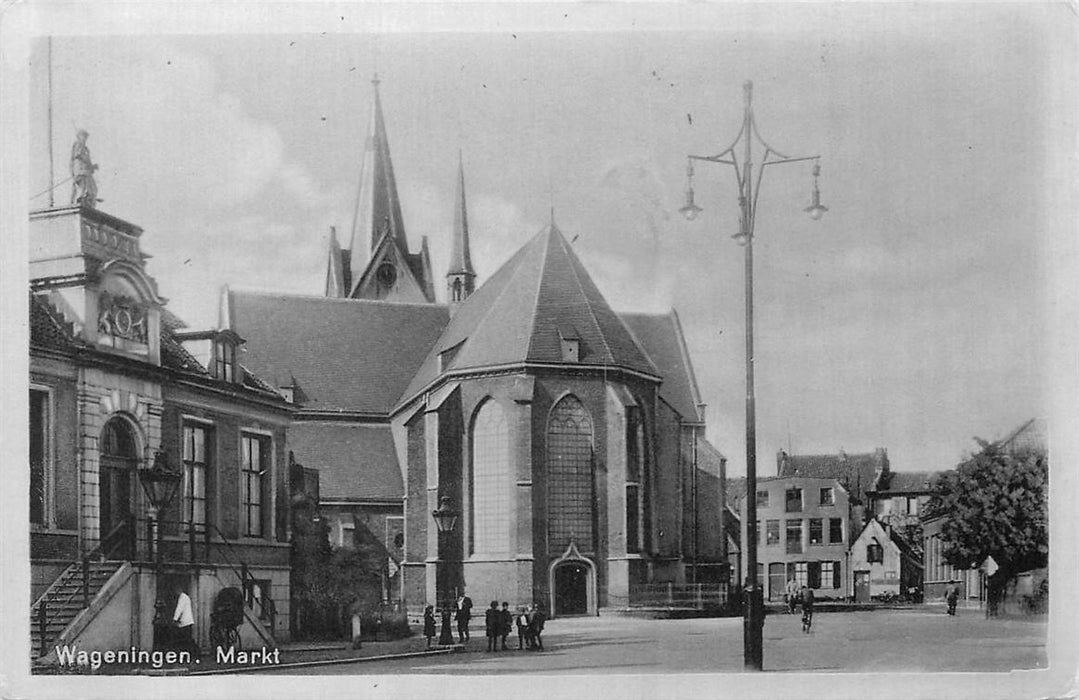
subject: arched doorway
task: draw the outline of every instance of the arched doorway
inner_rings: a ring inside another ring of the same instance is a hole
[[[582,615],[588,613],[587,596],[587,590],[588,574],[586,566],[580,561],[563,562],[554,571],[556,609],[554,613],[559,616],[570,615]]]
[[[596,569],[594,563],[588,558],[580,554],[575,542],[571,542],[563,554],[550,564],[549,579],[552,617],[575,615],[593,615],[598,614],[596,591]]]
[[[114,417],[105,424],[100,443],[99,508],[101,549],[107,558],[118,559],[129,559],[134,556],[132,539],[133,487],[134,476],[138,461],[138,450],[134,432],[127,421],[119,417]]]

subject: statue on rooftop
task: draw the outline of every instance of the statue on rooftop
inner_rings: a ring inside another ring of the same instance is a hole
[[[97,202],[97,186],[93,174],[99,167],[92,162],[90,152],[86,144],[88,132],[80,128],[77,133],[76,140],[72,147],[70,166],[73,183],[72,188],[71,203],[94,208]]]

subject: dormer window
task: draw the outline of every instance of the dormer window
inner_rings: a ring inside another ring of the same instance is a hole
[[[236,374],[235,369],[235,362],[236,348],[231,339],[219,337],[214,343],[214,376],[228,382],[233,382]]]
[[[564,362],[580,362],[580,340],[579,335],[574,327],[570,326],[563,326],[559,328],[559,332],[561,347],[561,357]]]

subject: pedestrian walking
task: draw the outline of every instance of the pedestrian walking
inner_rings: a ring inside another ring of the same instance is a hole
[[[513,615],[509,608],[509,603],[504,600],[500,614],[501,628],[500,626],[501,650],[507,650],[507,638],[511,632],[513,627]]]
[[[806,585],[803,585],[800,593],[800,599],[803,611],[802,622],[802,628],[804,633],[809,633],[811,629],[815,603],[815,596],[813,590]]]
[[[501,628],[502,616],[496,600],[492,600],[490,606],[485,613],[485,623],[487,642],[487,652],[497,651],[497,640],[501,633]]]
[[[193,631],[194,622],[191,599],[181,585],[176,585],[177,602],[173,614],[172,621],[176,628],[174,643],[181,651],[188,651],[195,660],[199,655],[199,649],[194,640]]]
[[[539,605],[535,605],[529,627],[530,634],[533,641],[532,649],[541,651],[543,650],[542,635],[546,617]]]
[[[527,640],[529,621],[527,615],[527,608],[519,607],[515,618],[515,622],[518,638],[518,649],[521,650],[525,649],[525,644]]]
[[[470,634],[469,627],[473,603],[470,597],[462,593],[459,597],[456,604],[456,617],[459,641],[463,644],[465,641],[470,639]]]
[[[954,580],[949,581],[949,585],[946,589],[945,593],[945,597],[947,605],[947,614],[955,617],[957,604],[959,596],[959,589],[958,582]]]
[[[791,577],[787,582],[785,588],[785,598],[787,605],[787,614],[794,614],[799,594],[799,587],[794,577]]]
[[[426,639],[426,645],[429,650],[432,646],[432,641],[436,633],[436,620],[434,614],[434,609],[432,605],[427,605],[424,612],[424,635]]]

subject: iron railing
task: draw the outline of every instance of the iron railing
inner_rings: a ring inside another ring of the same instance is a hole
[[[726,583],[704,583],[692,584],[655,583],[632,586],[629,593],[629,607],[658,607],[702,609],[710,607],[724,607],[728,602],[728,587]]]

